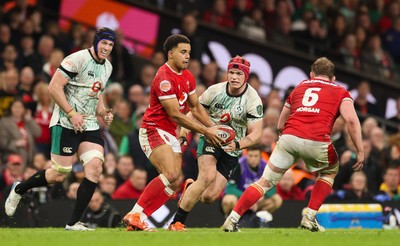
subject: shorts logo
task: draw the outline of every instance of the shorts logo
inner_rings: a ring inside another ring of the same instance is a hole
[[[72,153],[72,147],[63,147],[62,151],[65,153]]]
[[[215,153],[215,148],[210,146],[208,146],[205,148],[205,152]]]
[[[161,81],[161,82],[159,86],[160,90],[164,92],[168,92],[171,88],[172,87],[170,82],[166,80],[165,80]]]

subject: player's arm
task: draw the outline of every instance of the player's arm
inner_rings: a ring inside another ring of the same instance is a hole
[[[340,106],[340,113],[344,120],[345,120],[348,132],[353,143],[357,151],[357,160],[355,164],[354,163],[353,168],[355,171],[359,171],[363,168],[364,160],[364,152],[363,148],[361,128],[359,120],[355,110],[354,105],[352,100],[343,100]]]
[[[247,134],[246,136],[238,141],[233,141],[223,147],[224,151],[226,152],[230,152],[241,149],[244,149],[259,143],[261,136],[263,123],[261,119],[248,125]]]
[[[208,128],[194,121],[184,114],[182,114],[179,110],[179,104],[177,99],[175,98],[170,98],[168,99],[160,100],[161,103],[163,107],[164,108],[171,119],[178,124],[190,130],[195,131],[202,134],[206,136],[206,137],[212,144],[216,146],[220,146],[221,139],[218,136],[216,132],[217,128]]]
[[[73,107],[68,103],[66,96],[64,92],[64,87],[66,86],[68,82],[68,78],[64,77],[64,76],[60,71],[56,71],[49,84],[48,89],[50,95],[53,99],[56,104],[67,114],[73,111]]]
[[[282,133],[284,127],[287,120],[289,116],[291,111],[289,107],[284,106],[281,112],[278,122],[277,127],[277,131],[278,129],[279,133]]]
[[[190,95],[187,101],[187,103],[191,113],[194,117],[196,119],[204,125],[208,127],[213,126],[214,124],[211,120],[208,113],[200,103],[199,101],[196,93]]]
[[[112,123],[113,119],[113,114],[111,113],[112,109],[107,109],[104,103],[104,97],[102,93],[100,96],[99,94],[99,100],[96,109],[96,114],[100,116],[104,121],[107,125],[110,125]]]

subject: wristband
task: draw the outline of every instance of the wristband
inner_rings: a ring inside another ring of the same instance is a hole
[[[178,138],[182,141],[182,145],[185,145],[183,144],[187,143],[187,138],[183,136],[181,136]]]
[[[70,119],[71,118],[75,115],[78,114],[77,112],[72,109],[72,110],[67,113],[67,115]]]
[[[240,150],[240,143],[237,141],[233,141],[235,142],[236,150]]]

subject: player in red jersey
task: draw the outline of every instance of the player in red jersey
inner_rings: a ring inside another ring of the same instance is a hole
[[[221,146],[220,141],[222,140],[217,136],[216,128],[206,128],[213,125],[207,113],[199,102],[195,91],[196,87],[195,78],[187,69],[189,61],[191,48],[189,39],[185,36],[181,35],[172,35],[165,40],[164,49],[168,56],[168,60],[164,65],[160,67],[152,83],[150,95],[150,104],[144,116],[142,125],[139,132],[139,139],[142,149],[152,164],[156,167],[160,174],[148,184],[137,202],[132,209],[123,219],[123,223],[127,225],[128,230],[154,231],[143,221],[166,202],[179,185],[179,178],[181,174],[181,168],[182,160],[180,143],[176,137],[176,132],[177,124],[205,135],[210,142],[216,146]],[[199,123],[191,119],[184,114],[188,107]]]
[[[316,60],[311,66],[310,79],[302,81],[291,93],[288,97],[279,119],[278,126],[281,135],[261,178],[246,189],[235,207],[224,223],[223,230],[229,232],[239,231],[238,224],[240,217],[268,191],[280,181],[283,175],[297,159],[302,158],[311,172],[318,171],[319,176],[314,186],[308,206],[301,221],[300,227],[312,231],[325,231],[323,227],[319,225],[315,217],[318,210],[326,197],[330,192],[339,167],[338,157],[330,138],[332,127],[337,117],[341,116],[346,121],[348,132],[357,151],[357,161],[353,167],[354,171],[359,171],[363,168],[364,156],[360,123],[354,108],[353,100],[349,92],[342,87],[335,83],[334,65],[328,58],[323,57]]]

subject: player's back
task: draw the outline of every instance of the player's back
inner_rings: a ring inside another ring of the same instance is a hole
[[[320,141],[330,141],[330,134],[334,123],[336,119],[340,114],[339,111],[340,105],[343,100],[352,100],[350,93],[345,89],[339,85],[326,80],[316,79],[309,79],[301,82],[291,93],[286,101],[285,105],[291,109],[291,113],[284,127],[283,134],[291,134],[302,138]]]

